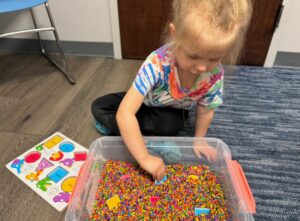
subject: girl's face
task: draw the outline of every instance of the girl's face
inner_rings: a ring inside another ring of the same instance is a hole
[[[208,49],[204,47],[206,46],[200,47],[198,47],[202,45],[197,45],[197,46],[191,43],[187,42],[175,48],[175,57],[179,70],[186,74],[198,75],[207,72],[212,71],[221,61],[225,55],[227,50],[218,48],[219,49]]]

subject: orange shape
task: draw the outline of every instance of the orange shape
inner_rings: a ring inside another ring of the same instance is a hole
[[[118,195],[116,195],[111,198],[107,200],[106,199],[106,204],[107,204],[110,210],[111,210],[116,207],[118,207],[121,201]]]
[[[188,179],[194,180],[195,181],[199,179],[199,177],[195,175],[190,175],[189,174]]]
[[[46,141],[48,142],[44,143],[44,146],[48,148],[49,149],[53,148],[55,145],[56,144],[50,141]]]
[[[64,192],[72,192],[75,186],[76,182],[76,177],[72,176],[74,177],[69,177],[65,179],[62,183],[61,187]]]
[[[63,138],[61,136],[57,135],[53,137],[53,139],[52,137],[50,141],[55,144],[57,144],[63,140]]]

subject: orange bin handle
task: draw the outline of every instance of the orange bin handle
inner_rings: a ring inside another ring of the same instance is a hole
[[[253,196],[252,192],[249,186],[247,179],[241,166],[236,160],[229,160],[231,161],[230,163],[232,167],[230,170],[230,173],[232,173],[233,172],[236,178],[237,179],[233,181],[235,186],[238,186],[241,191],[238,193],[238,197],[241,199],[245,200],[247,208],[246,208],[248,213],[255,214],[256,212],[256,205],[255,200]],[[231,171],[232,168],[233,171]]]
[[[73,190],[70,196],[68,204],[70,205],[71,204],[74,193],[78,190],[76,189],[81,189],[84,184],[83,179],[80,180],[79,178],[86,173],[87,168],[88,170],[88,164],[86,160],[83,165],[82,164],[79,172],[77,176],[76,182]]]

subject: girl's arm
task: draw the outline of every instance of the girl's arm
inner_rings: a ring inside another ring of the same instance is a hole
[[[209,127],[214,116],[214,109],[207,109],[204,107],[198,105],[197,107],[196,114],[195,137],[200,138],[205,136]]]
[[[211,123],[213,119],[214,115],[214,109],[207,109],[204,107],[198,105],[197,107],[196,114],[195,135],[196,138],[204,138]],[[214,161],[216,158],[216,153],[215,149],[210,146],[206,141],[202,140],[201,141],[196,141],[194,145],[194,150],[195,154],[199,157],[203,156],[207,158],[210,161]]]
[[[117,112],[116,116],[119,129],[122,137],[130,152],[140,165],[140,166],[151,174],[155,180],[161,180],[165,174],[165,166],[162,159],[156,157],[149,154],[147,149],[137,121],[136,114],[143,102],[144,96],[142,95],[132,86],[128,91],[121,103]]]

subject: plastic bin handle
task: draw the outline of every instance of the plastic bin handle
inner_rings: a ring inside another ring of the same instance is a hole
[[[84,174],[85,174],[87,169],[88,169],[88,165],[87,160],[81,167],[77,176],[76,182],[73,190],[70,196],[70,198],[68,204],[70,205],[72,201],[73,196],[77,189],[81,189],[82,185],[84,184],[82,180],[85,180],[83,179],[80,180],[79,178]]]
[[[239,194],[238,194],[240,199],[243,199],[246,203],[247,208],[246,208],[248,213],[255,214],[256,212],[256,205],[255,200],[253,196],[252,192],[249,186],[247,179],[241,166],[236,160],[230,160],[231,165],[236,178],[235,182],[234,180],[234,185],[238,186],[240,189],[241,190]]]

